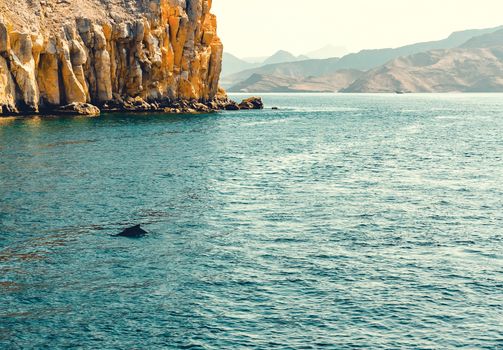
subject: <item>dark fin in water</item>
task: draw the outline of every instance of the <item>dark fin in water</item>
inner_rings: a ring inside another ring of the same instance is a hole
[[[136,238],[140,238],[145,236],[149,233],[140,227],[140,225],[137,225],[126,229],[120,233],[114,236],[117,237]]]

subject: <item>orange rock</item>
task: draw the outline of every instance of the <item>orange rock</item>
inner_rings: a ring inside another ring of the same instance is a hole
[[[165,0],[140,2],[136,5],[114,4],[113,11],[103,2],[91,0],[68,0],[62,3],[52,0],[44,0],[50,5],[42,8],[43,15],[39,16],[34,8],[20,8],[16,17],[12,12],[0,13],[0,45],[0,105],[4,113],[27,107],[36,112],[39,108],[77,103],[90,103],[101,105],[116,98],[139,97],[145,101],[182,100],[194,100],[205,102],[216,99],[222,58],[223,46],[217,35],[216,17],[210,13],[211,0]]]

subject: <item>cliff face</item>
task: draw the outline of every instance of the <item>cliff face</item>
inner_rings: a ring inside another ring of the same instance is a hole
[[[210,13],[211,0],[0,0],[0,114],[24,112],[36,112],[73,103],[91,103],[99,106],[118,105],[129,103],[143,104],[193,100],[207,103],[217,97],[223,47],[216,33],[216,17]]]

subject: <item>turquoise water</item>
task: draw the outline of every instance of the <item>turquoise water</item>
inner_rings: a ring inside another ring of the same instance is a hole
[[[388,349],[503,348],[503,95],[264,95],[265,103],[281,110],[233,112],[197,116],[129,115],[108,115],[98,118],[0,119],[0,349],[81,347],[89,349],[176,348],[211,349]],[[152,234],[137,240],[109,237],[127,226],[139,223]]]

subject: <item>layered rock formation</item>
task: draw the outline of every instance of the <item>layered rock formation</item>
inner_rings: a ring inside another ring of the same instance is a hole
[[[223,91],[218,88],[223,46],[216,33],[216,17],[210,13],[212,0],[0,0],[0,114],[23,113],[35,113],[52,110],[65,105],[85,107],[91,103],[106,109],[134,109],[139,105],[143,110],[173,108],[181,104],[183,108],[191,108],[201,104],[209,108],[223,108],[228,101]]]

